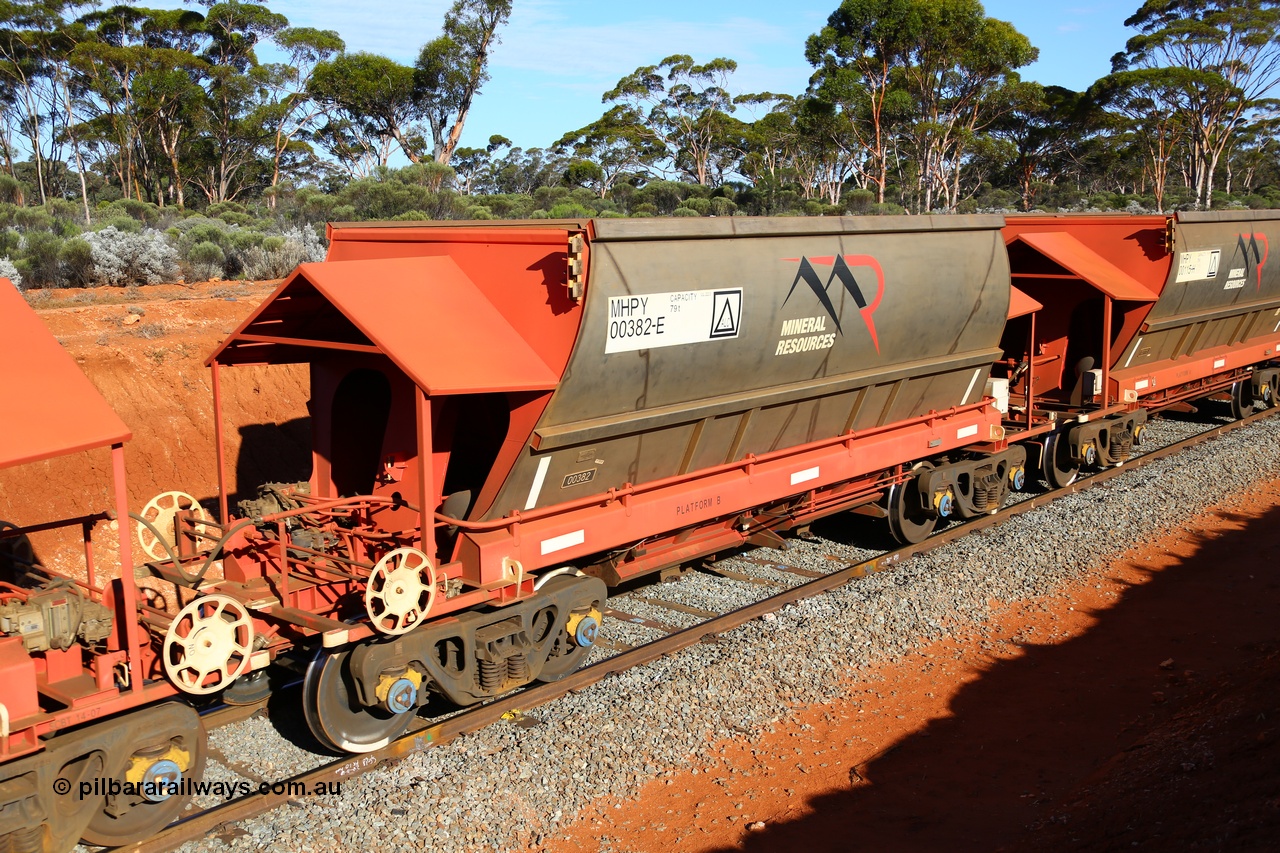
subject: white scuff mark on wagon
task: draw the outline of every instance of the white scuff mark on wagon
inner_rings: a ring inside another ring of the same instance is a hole
[[[585,530],[579,530],[542,541],[540,545],[541,555],[545,555],[583,544],[585,540]]]
[[[549,455],[542,458],[539,462],[535,477],[530,489],[524,508],[526,510],[534,508],[536,504],[545,480],[551,458]]]
[[[1139,336],[1135,342],[1124,365],[1127,368],[1140,348],[1143,340],[1142,336]]]
[[[961,405],[967,404],[969,402],[969,398],[975,386],[977,380],[983,368],[976,368],[974,371],[967,388],[962,398]]]
[[[810,481],[818,478],[820,474],[820,468],[817,466],[792,473],[790,479],[790,484],[794,486],[800,483]]]

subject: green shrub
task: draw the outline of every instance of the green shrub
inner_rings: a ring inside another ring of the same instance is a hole
[[[59,252],[59,259],[66,282],[71,286],[84,287],[90,285],[94,277],[94,266],[91,246],[82,236],[66,240]]]
[[[10,175],[4,174],[0,174],[0,201],[12,204],[16,204],[25,197],[25,191],[22,183]]]
[[[698,217],[702,215],[696,210],[690,207],[685,206],[682,206],[675,208],[671,215],[674,217]]]
[[[55,219],[42,209],[33,207],[17,208],[13,214],[13,221],[16,226],[28,232],[33,231],[54,232],[56,227]]]
[[[104,212],[106,217],[121,216],[129,217],[143,224],[152,225],[160,219],[161,213],[160,209],[155,203],[139,201],[133,198],[119,198],[109,204]]]
[[[841,196],[846,209],[850,212],[860,214],[868,212],[871,205],[875,203],[876,193],[868,189],[854,189],[846,192]]]
[[[699,215],[705,216],[710,214],[712,206],[712,200],[705,198],[688,198],[682,204],[682,208],[692,209]],[[678,213],[675,215],[683,215]]]
[[[55,234],[43,231],[31,231],[24,236],[21,256],[16,262],[17,268],[21,274],[27,287],[56,287],[62,283],[60,252],[64,241]]]
[[[138,233],[142,230],[143,224],[138,220],[125,215],[118,215],[95,222],[92,230],[99,231],[107,227],[113,227],[122,232],[134,233]]]
[[[587,209],[580,204],[575,202],[561,202],[550,208],[548,212],[548,217],[554,219],[565,219],[586,218],[591,216],[592,212]]]
[[[255,217],[248,212],[244,205],[229,201],[211,204],[206,208],[205,215],[211,218],[217,218],[227,223],[244,227],[254,225]]]
[[[710,199],[710,214],[716,216],[732,216],[739,206],[733,201],[725,197],[718,196]]]
[[[189,281],[197,281],[208,280],[222,277],[225,272],[226,256],[222,248],[212,241],[202,241],[194,245],[186,251],[183,260]]]

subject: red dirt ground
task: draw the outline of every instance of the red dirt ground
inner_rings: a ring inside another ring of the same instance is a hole
[[[715,760],[694,776],[688,767],[661,772],[634,800],[603,799],[548,845],[549,851],[595,851],[607,837],[612,849],[634,851],[870,851],[1181,850],[1272,851],[1280,849],[1280,580],[1280,480],[1189,523],[1186,533],[1130,553],[1054,598],[1018,603],[981,629],[938,644],[895,665],[857,674],[843,700],[831,704],[797,708],[787,724],[753,742],[714,743]]]

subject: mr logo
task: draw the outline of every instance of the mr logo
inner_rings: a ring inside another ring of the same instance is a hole
[[[1269,244],[1265,234],[1256,233],[1238,234],[1236,250],[1231,263],[1233,269],[1237,267],[1236,259],[1242,259],[1246,275],[1254,272],[1256,280],[1256,290],[1260,291],[1262,270],[1269,253]]]
[[[884,274],[879,262],[870,255],[838,255],[836,256],[787,258],[781,260],[799,263],[799,267],[783,305],[787,303],[801,282],[805,283],[834,323],[838,332],[843,334],[838,312],[829,292],[832,283],[837,280],[840,285],[854,300],[865,324],[877,353],[879,353],[878,337],[874,323],[874,315],[884,294]],[[866,267],[874,272],[877,284],[874,299],[868,301],[853,272],[854,267]],[[832,267],[824,284],[817,266]]]

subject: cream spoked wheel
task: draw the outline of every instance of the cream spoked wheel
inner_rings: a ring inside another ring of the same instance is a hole
[[[194,600],[180,611],[167,630],[163,647],[163,662],[167,676],[181,691],[196,695],[207,695],[225,688],[249,667],[254,639],[253,623],[247,610],[241,603],[226,595],[212,594]]]
[[[199,521],[206,522],[211,520],[210,516],[193,496],[181,491],[167,491],[153,497],[139,515],[151,525],[137,524],[138,541],[143,551],[152,560],[163,560],[169,558],[169,552],[175,545],[175,517],[180,512],[189,512]]]
[[[430,611],[437,596],[437,578],[435,570],[426,554],[416,548],[406,547],[394,550],[382,557],[373,568],[367,583],[364,596],[367,612],[372,623],[382,634],[395,635],[407,633],[423,621]]]

